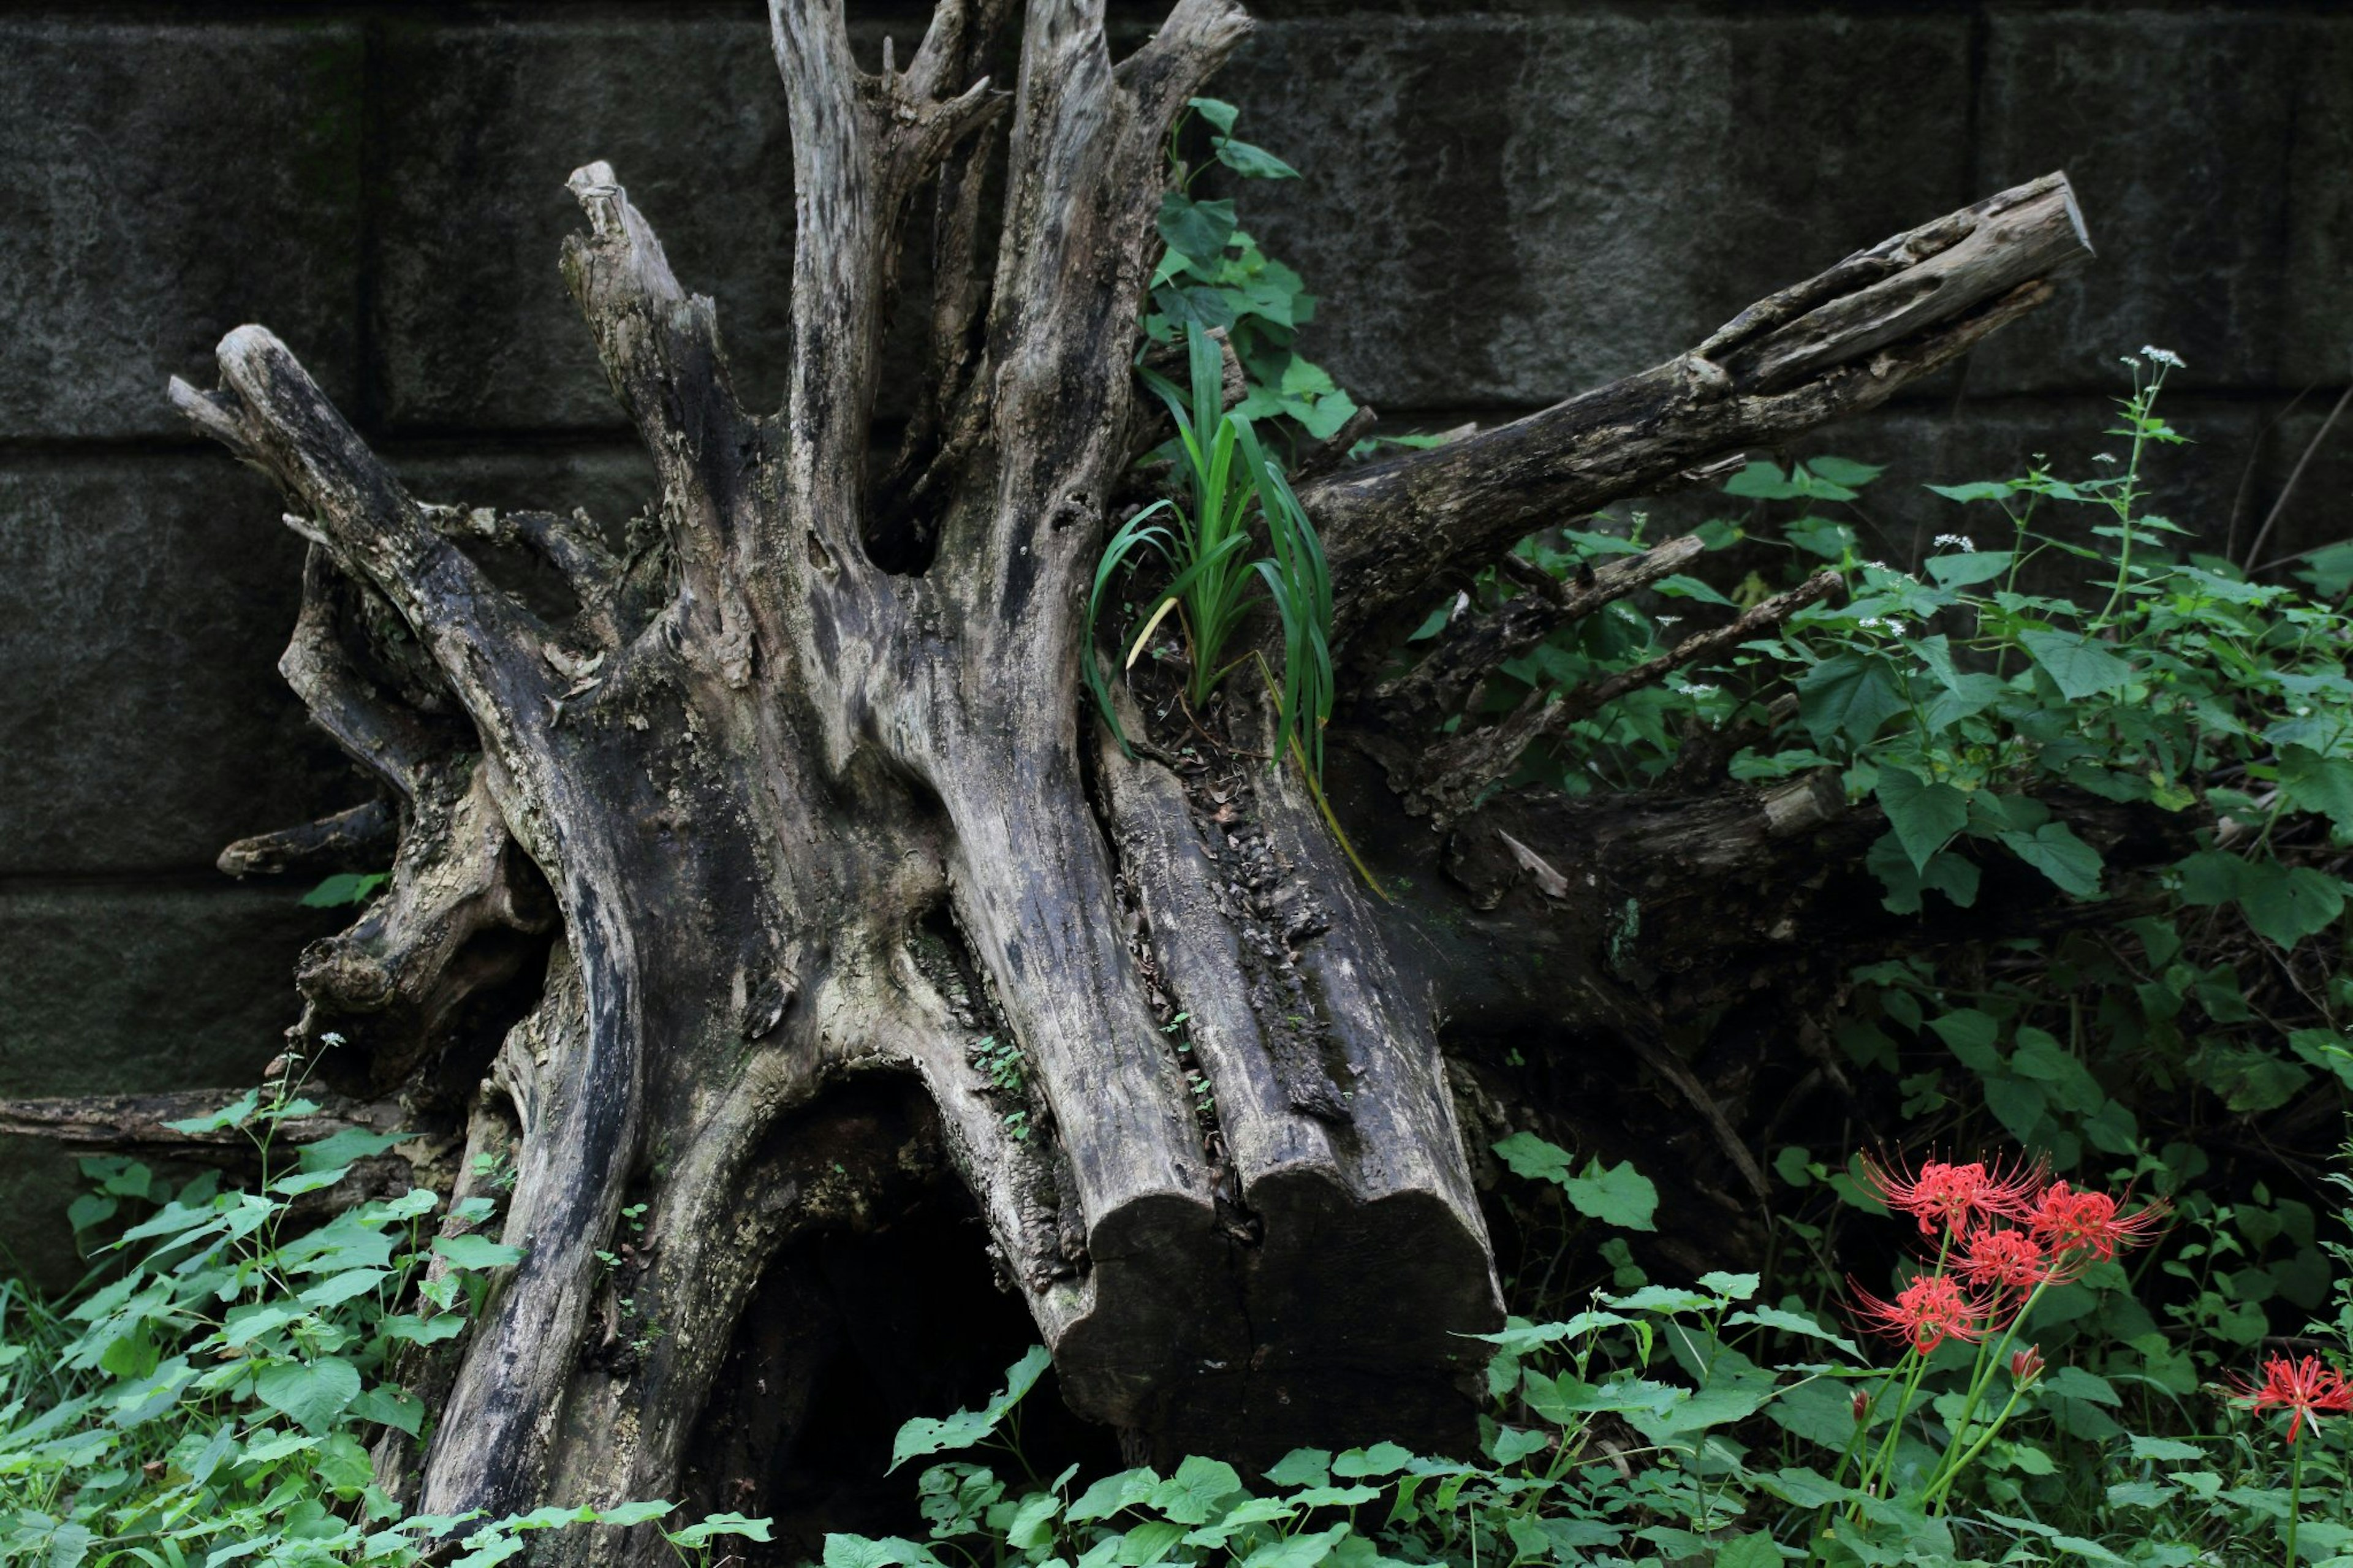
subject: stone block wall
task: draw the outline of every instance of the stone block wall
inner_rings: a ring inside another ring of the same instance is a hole
[[[341,922],[297,904],[301,886],[232,883],[210,868],[222,842],[351,804],[362,790],[273,672],[295,603],[300,552],[265,487],[183,430],[162,395],[172,373],[209,384],[211,345],[243,321],[271,325],[423,494],[622,514],[648,495],[651,472],[622,427],[555,270],[559,241],[579,222],[563,180],[580,163],[611,161],[691,288],[715,295],[741,386],[768,399],[781,388],[792,222],[785,116],[758,0],[506,0],[495,5],[308,0],[271,6],[17,0],[0,11],[0,135],[17,177],[0,245],[0,1096],[243,1083],[277,1048],[298,947]],[[1245,188],[1242,220],[1324,298],[1306,347],[1399,429],[1504,418],[1673,354],[1748,300],[1895,231],[2057,166],[2073,175],[2102,260],[2044,310],[1934,384],[1813,446],[1890,464],[1885,514],[1904,536],[1928,515],[1914,485],[2002,472],[2034,451],[2079,464],[2098,447],[2122,353],[2153,342],[2184,356],[2171,415],[2200,445],[2169,457],[2175,519],[2245,544],[2353,370],[2353,14],[2344,7],[1958,0],[1808,5],[1746,0],[1260,0],[1264,26],[1217,89],[1242,105],[1244,131],[1306,171],[1304,183]],[[0,1243],[51,1279],[72,1267],[60,1215],[71,1172],[54,1150],[0,1145]],[[2353,421],[2315,452],[2267,554],[2353,532]],[[865,47],[920,31],[915,0],[851,1]],[[1155,7],[1113,0],[1124,33],[1140,37]]]

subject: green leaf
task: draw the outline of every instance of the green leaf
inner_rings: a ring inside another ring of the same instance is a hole
[[[2311,867],[2285,867],[2273,860],[2241,862],[2239,901],[2250,925],[2262,936],[2285,948],[2334,924],[2344,909],[2346,884]]]
[[[894,1440],[891,1470],[913,1457],[967,1447],[987,1436],[1037,1382],[1050,1363],[1050,1353],[1042,1346],[1035,1346],[1008,1370],[1006,1385],[980,1411],[959,1411],[945,1418],[917,1417],[902,1425]]]
[[[2170,1461],[2194,1460],[2202,1458],[2206,1451],[2193,1445],[2170,1439],[2136,1436],[2128,1436],[2131,1458],[2138,1460]]]
[[[1734,602],[1713,586],[1699,579],[1687,574],[1678,574],[1662,579],[1653,585],[1653,591],[1666,597],[1690,599],[1700,603],[1730,608],[1736,607]]]
[[[1925,868],[1930,858],[1968,825],[1968,795],[1949,783],[1925,781],[1901,767],[1882,767],[1873,790],[1891,827],[1916,871]]]
[[[347,1166],[323,1170],[300,1171],[272,1181],[264,1190],[270,1194],[291,1197],[332,1187],[341,1181],[348,1173]]]
[[[1772,1307],[1757,1307],[1733,1314],[1726,1321],[1728,1325],[1753,1324],[1825,1342],[1859,1361],[1864,1359],[1861,1349],[1850,1340],[1800,1314]]]
[[[414,1437],[420,1432],[424,1409],[422,1401],[404,1391],[385,1386],[366,1390],[355,1398],[348,1408],[348,1413],[355,1418],[394,1427]]]
[[[1162,1520],[1147,1520],[1131,1528],[1123,1535],[1108,1535],[1082,1556],[1080,1568],[1108,1568],[1115,1563],[1120,1568],[1147,1568],[1166,1558],[1183,1540],[1186,1527]]]
[[[1789,1467],[1756,1478],[1757,1484],[1770,1494],[1802,1509],[1816,1509],[1831,1506],[1845,1500],[1852,1495],[1850,1489],[1837,1484],[1810,1468]]]
[[[1514,1173],[1528,1179],[1559,1182],[1566,1180],[1575,1156],[1528,1131],[1512,1134],[1491,1146]]]
[[[1767,500],[1795,499],[1805,493],[1802,487],[1793,484],[1777,465],[1765,460],[1752,460],[1740,473],[1733,476],[1724,484],[1724,493],[1750,499]]]
[[[1070,1508],[1067,1517],[1074,1525],[1109,1517],[1123,1510],[1146,1501],[1161,1480],[1155,1472],[1147,1468],[1138,1468],[1104,1477],[1092,1483]]]
[[[1834,735],[1843,735],[1857,746],[1868,742],[1890,717],[1905,710],[1905,704],[1891,669],[1883,659],[1844,653],[1825,660],[1799,675],[1793,682],[1799,700],[1799,719],[1818,746]]]
[[[1263,1543],[1241,1561],[1240,1568],[1314,1568],[1330,1554],[1335,1546],[1352,1528],[1345,1521],[1320,1531],[1307,1531]]]
[[[344,1169],[358,1161],[381,1154],[409,1135],[400,1131],[380,1133],[363,1128],[351,1126],[297,1150],[298,1168],[306,1173]]]
[[[665,1531],[665,1539],[673,1545],[694,1548],[703,1547],[718,1536],[731,1536],[764,1542],[772,1542],[770,1531],[772,1521],[766,1518],[747,1518],[739,1512],[729,1511],[707,1516],[701,1521],[675,1531]]]
[[[2132,679],[2132,667],[2097,643],[2079,634],[2056,631],[2030,631],[2020,634],[2018,640],[2070,700],[2120,689]]]
[[[1007,1544],[1026,1552],[1051,1544],[1054,1537],[1050,1523],[1061,1506],[1061,1499],[1050,1490],[1032,1494],[1021,1500],[1005,1531]]]
[[[1299,1448],[1292,1451],[1263,1473],[1266,1479],[1281,1487],[1304,1487],[1322,1486],[1329,1478],[1332,1453],[1326,1449]]]
[[[1603,1298],[1609,1306],[1620,1311],[1653,1311],[1667,1314],[1704,1311],[1718,1303],[1710,1294],[1665,1285],[1645,1285],[1629,1293]]]
[[[2302,746],[2291,745],[2282,750],[2279,761],[2281,787],[2289,803],[2297,809],[2324,816],[2341,832],[2353,832],[2353,760],[2322,756]]]
[[[286,1362],[267,1366],[255,1379],[255,1394],[265,1404],[280,1411],[311,1433],[323,1433],[361,1392],[361,1379],[353,1364],[337,1357],[322,1356],[310,1363]]]
[[[2045,823],[2031,835],[2021,832],[2002,833],[1999,840],[2021,859],[2038,869],[2063,891],[2080,898],[2098,897],[2103,860],[2096,850],[2078,837],[2063,822]]]
[[[2048,1109],[2048,1098],[2042,1087],[2028,1079],[2008,1076],[1988,1077],[1981,1082],[1988,1108],[2020,1143],[2033,1143],[2035,1131]]]
[[[1552,1440],[1551,1436],[1541,1431],[1498,1426],[1486,1445],[1485,1450],[1490,1459],[1501,1467],[1512,1466],[1547,1447]]]
[[[1303,1505],[1296,1499],[1262,1499],[1243,1497],[1217,1520],[1188,1532],[1184,1538],[1185,1544],[1213,1547],[1222,1547],[1236,1533],[1250,1526],[1294,1518]]]
[[[2238,855],[2221,850],[2208,849],[2195,852],[2176,864],[2175,869],[2181,879],[2179,892],[2184,903],[2196,907],[2210,907],[2225,903],[2241,896],[2245,863]]]
[[[1173,190],[1164,195],[1156,226],[1160,235],[1170,248],[1195,261],[1212,261],[1222,253],[1236,226],[1234,205],[1230,200],[1197,202]]]
[[[1984,1072],[1998,1067],[2000,1058],[1994,1047],[1999,1036],[1999,1022],[1989,1014],[1974,1008],[1952,1008],[1927,1020],[1927,1026],[1940,1037],[1958,1059],[1974,1071]]]
[[[1262,148],[1228,137],[1216,140],[1215,150],[1217,159],[1245,179],[1296,179],[1301,177],[1298,171]]]
[[[259,1091],[248,1090],[242,1098],[209,1115],[170,1121],[164,1124],[175,1131],[193,1135],[238,1126],[259,1110]],[[142,1232],[136,1229],[126,1234],[126,1239],[140,1236]]]
[[[1868,485],[1884,471],[1884,466],[1866,463],[1837,456],[1824,455],[1806,459],[1804,468],[1817,477],[1843,487],[1857,488]]]
[[[2345,1037],[2327,1028],[2293,1030],[2286,1038],[2291,1049],[2305,1061],[2334,1075],[2348,1088],[2353,1088],[2353,1047],[2349,1047]]]
[[[2190,1064],[2200,1081],[2222,1099],[2227,1109],[2235,1114],[2256,1114],[2278,1109],[2293,1100],[2311,1081],[2307,1070],[2261,1047],[2213,1042],[2194,1056]]]
[[[1185,1458],[1173,1476],[1154,1489],[1148,1504],[1178,1525],[1196,1526],[1206,1523],[1221,1510],[1227,1500],[1246,1491],[1239,1474],[1229,1463],[1196,1455]]]
[[[299,900],[304,907],[329,908],[364,903],[390,880],[390,873],[342,873],[325,878]]]
[[[302,1306],[280,1301],[249,1304],[231,1309],[219,1333],[222,1345],[234,1349],[245,1346],[257,1337],[290,1323],[306,1319],[311,1315]]]
[[[2063,1365],[2046,1372],[2043,1381],[2048,1393],[2113,1407],[2121,1405],[2121,1398],[2108,1381],[2073,1365]]]
[[[1414,1458],[1410,1451],[1395,1443],[1380,1442],[1368,1448],[1350,1449],[1337,1456],[1332,1463],[1331,1472],[1334,1477],[1345,1479],[1390,1475],[1409,1468]]]
[[[1858,544],[1855,530],[1846,524],[1818,517],[1804,517],[1786,524],[1782,530],[1784,539],[1794,547],[1830,561],[1841,561]]]
[[[1605,1169],[1597,1158],[1589,1162],[1581,1175],[1556,1177],[1572,1205],[1584,1215],[1621,1229],[1655,1230],[1653,1216],[1659,1201],[1655,1185],[1628,1161]]]
[[[822,1568],[936,1568],[939,1561],[928,1548],[903,1538],[891,1537],[872,1539],[849,1534],[828,1534],[824,1541]]]
[[[1923,487],[1943,498],[1963,503],[1982,500],[1999,500],[2015,493],[2017,486],[2010,481],[1977,481],[1952,486],[1928,485]]]
[[[1923,904],[1922,894],[1929,889],[1941,893],[1957,907],[1968,908],[1975,902],[1980,879],[1978,867],[1964,856],[1949,850],[1935,856],[1926,868],[1915,869],[1892,829],[1875,840],[1866,852],[1865,866],[1887,887],[1884,907],[1898,914],[1919,913]]]
[[[1973,585],[2001,576],[2009,571],[2015,557],[2014,552],[1964,552],[1930,556],[1925,563],[1928,573],[1940,586],[1950,589]]]
[[[1755,1296],[1761,1282],[1761,1277],[1755,1273],[1737,1273],[1718,1270],[1703,1274],[1698,1282],[1699,1287],[1728,1301],[1746,1300]]]
[[[520,1263],[525,1255],[522,1249],[493,1241],[479,1233],[435,1238],[431,1250],[458,1268],[482,1271]]]
[[[1231,103],[1206,97],[1194,97],[1187,100],[1188,107],[1200,114],[1211,126],[1215,132],[1222,135],[1229,135],[1238,119],[1239,109]]]
[[[1770,1531],[1759,1530],[1724,1543],[1715,1552],[1713,1559],[1714,1568],[1780,1568],[1782,1558]]]
[[[377,1321],[376,1332],[394,1342],[427,1345],[454,1338],[465,1330],[465,1319],[456,1312],[445,1312],[428,1319],[405,1313],[389,1316]]]

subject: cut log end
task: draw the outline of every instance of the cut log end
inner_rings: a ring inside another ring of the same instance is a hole
[[[1149,1435],[1163,1460],[1196,1451],[1266,1463],[1300,1446],[1344,1447],[1386,1438],[1443,1451],[1467,1451],[1476,1426],[1475,1378],[1490,1349],[1474,1336],[1502,1324],[1483,1237],[1465,1226],[1458,1210],[1432,1194],[1409,1192],[1365,1204],[1322,1171],[1271,1174],[1246,1193],[1253,1226],[1173,1202],[1138,1205],[1097,1226],[1092,1310],[1073,1323],[1054,1347],[1060,1382],[1075,1412]]]

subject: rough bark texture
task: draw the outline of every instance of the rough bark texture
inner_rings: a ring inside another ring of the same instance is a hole
[[[1172,120],[1250,26],[1234,0],[1179,0],[1150,43],[1114,63],[1096,1],[943,0],[904,70],[855,64],[837,0],[771,0],[795,145],[794,360],[782,411],[746,410],[731,391],[712,302],[684,291],[611,168],[590,163],[570,181],[587,219],[564,262],[614,387],[659,465],[660,499],[625,527],[419,501],[374,457],[280,341],[255,326],[222,341],[219,391],[172,387],[190,419],[281,484],[289,525],[311,542],[301,616],[280,668],[320,722],[381,781],[385,799],[227,852],[237,873],[346,860],[398,828],[391,886],[351,930],[303,955],[296,1044],[338,1095],[333,1116],[419,1129],[411,1163],[464,1193],[505,1161],[516,1175],[493,1226],[524,1253],[447,1360],[408,1369],[442,1411],[419,1468],[388,1441],[380,1468],[427,1511],[678,1494],[699,1444],[761,1425],[743,1389],[792,1347],[790,1269],[811,1238],[864,1231],[916,1174],[945,1163],[971,1194],[1001,1279],[1026,1302],[1073,1409],[1155,1449],[1269,1453],[1305,1440],[1464,1439],[1478,1331],[1499,1321],[1498,1288],[1439,1028],[1543,1026],[1631,1051],[1690,1100],[1696,1127],[1739,1151],[1709,1090],[1661,1047],[1662,972],[1725,994],[1795,940],[1630,942],[1613,912],[1823,878],[1871,834],[1821,783],[1576,804],[1485,795],[1531,740],[1828,592],[1816,582],[1596,690],[1430,742],[1498,662],[1688,559],[1682,541],[1452,631],[1418,669],[1378,682],[1393,630],[1535,527],[1720,468],[1741,447],[1873,403],[2032,306],[2087,249],[2058,175],[1885,242],[1751,309],[1687,355],[1514,425],[1372,468],[1333,468],[1302,492],[1329,542],[1348,659],[1333,794],[1382,886],[1354,871],[1295,769],[1269,769],[1265,705],[1231,693],[1197,747],[1130,715],[1139,755],[1112,743],[1081,700],[1084,595],[1134,446],[1132,363]],[[901,240],[923,195],[934,203],[931,375],[896,458],[870,476],[871,420]],[[152,1143],[172,1107],[0,1108],[0,1124]],[[530,608],[479,563],[519,555],[544,580]],[[576,1544],[653,1562],[657,1546]]]

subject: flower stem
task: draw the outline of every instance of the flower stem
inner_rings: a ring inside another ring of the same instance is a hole
[[[2291,1440],[2291,1489],[2290,1509],[2285,1530],[2285,1563],[2286,1568],[2295,1568],[2300,1511],[2300,1496],[2303,1464],[2303,1452],[2300,1438]]]
[[[1943,1511],[1944,1500],[1959,1476],[1998,1434],[2014,1409],[2024,1391],[2024,1384],[2014,1384],[2008,1401],[1975,1442],[1945,1468],[1925,1494],[1923,1500],[1933,1515]]]
[[[1929,1481],[1931,1496],[1950,1484],[1951,1480],[1983,1446],[1982,1442],[1962,1453],[1971,1422],[1997,1368],[2001,1365],[2021,1328],[2050,1282],[2047,1279],[2038,1282],[2004,1330],[2000,1342],[1989,1349],[1983,1343],[1959,1418],[1955,1423],[1947,1454]],[[1993,1425],[1998,1427],[2010,1412],[2007,1405]],[[2010,1403],[2014,1405],[2021,1390],[2013,1386]]]

